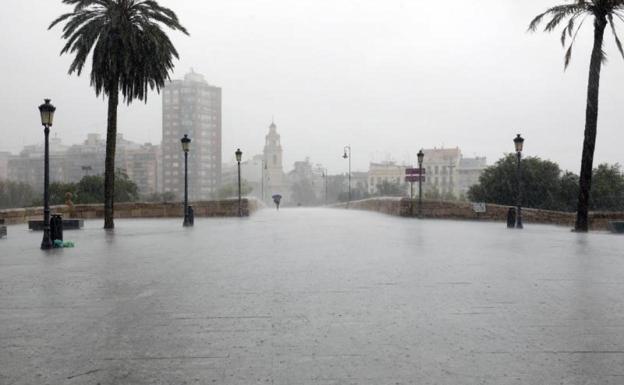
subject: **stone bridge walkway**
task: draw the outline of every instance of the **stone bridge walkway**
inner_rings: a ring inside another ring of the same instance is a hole
[[[118,220],[114,234],[105,234],[99,221],[87,223],[86,230],[64,234],[77,248],[44,253],[38,250],[41,234],[27,232],[24,225],[9,227],[9,239],[0,240],[0,384],[323,384],[455,384],[624,384],[624,237],[601,233],[573,234],[566,228],[530,225],[523,231],[506,230],[504,224],[405,219],[368,212],[322,209],[293,209],[280,211],[264,210],[247,219],[197,219],[194,229],[182,229],[180,220]]]

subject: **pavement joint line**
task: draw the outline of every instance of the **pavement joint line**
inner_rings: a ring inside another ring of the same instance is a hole
[[[137,361],[160,360],[186,360],[209,359],[228,359],[229,355],[224,356],[171,356],[149,357],[125,357],[117,358],[109,357],[101,359],[104,361]]]

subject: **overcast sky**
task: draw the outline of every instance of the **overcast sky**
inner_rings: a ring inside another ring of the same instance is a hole
[[[465,156],[484,155],[490,164],[513,148],[512,140],[516,133],[524,135],[526,154],[554,160],[566,168],[578,173],[583,135],[587,76],[592,34],[591,23],[587,23],[578,41],[570,69],[563,71],[563,53],[557,34],[530,34],[525,31],[532,17],[551,5],[563,2],[546,0],[450,0],[442,2],[414,0],[160,0],[161,4],[174,10],[192,35],[170,34],[181,55],[173,77],[180,78],[192,68],[205,75],[208,82],[223,88],[223,161],[231,160],[238,146],[248,155],[259,153],[273,115],[283,140],[285,169],[290,169],[293,162],[309,156],[313,162],[323,163],[334,173],[346,171],[346,162],[340,158],[344,144],[352,145],[354,169],[367,170],[369,161],[393,160],[412,163],[419,148],[460,146]],[[0,150],[19,151],[23,145],[42,142],[43,137],[36,108],[46,96],[58,107],[53,133],[58,133],[65,143],[80,143],[89,132],[106,133],[106,102],[96,98],[86,73],[79,77],[66,75],[71,57],[61,56],[60,28],[48,32],[47,26],[58,15],[71,9],[59,0],[4,0],[0,16],[1,52]],[[624,163],[622,120],[624,116],[624,61],[617,55],[610,31],[605,44],[610,59],[603,71],[596,162]],[[119,131],[132,141],[160,143],[161,137],[161,96],[152,92],[146,105],[140,102],[119,108]]]

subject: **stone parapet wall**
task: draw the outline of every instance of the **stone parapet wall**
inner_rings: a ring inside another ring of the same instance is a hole
[[[168,218],[183,217],[183,204],[179,202],[172,202],[168,203],[115,203],[115,218]],[[195,217],[233,217],[238,216],[238,199],[227,199],[224,200],[189,202],[193,208]],[[51,214],[61,214],[64,218],[85,219],[97,219],[105,217],[103,204],[92,204],[88,205],[75,205],[71,211],[67,205],[51,206]],[[5,219],[6,224],[16,224],[25,223],[30,220],[42,219],[43,215],[43,207],[0,210],[0,218]],[[242,201],[242,216],[248,216],[265,206],[259,200],[245,197]]]
[[[473,204],[468,202],[450,201],[437,201],[423,200],[422,205],[422,217],[427,218],[469,220],[482,220],[506,222],[507,213],[510,206],[506,206],[491,204],[486,204],[486,209],[484,213],[476,213],[473,209]],[[349,207],[353,209],[375,211],[391,215],[409,217],[418,215],[418,201],[406,198],[380,197],[351,202]],[[528,223],[550,224],[573,227],[576,217],[575,213],[523,208],[523,222]],[[624,212],[590,212],[589,216],[590,228],[594,230],[608,230],[608,221],[624,221]],[[343,203],[332,206],[339,208],[347,208],[347,204]]]

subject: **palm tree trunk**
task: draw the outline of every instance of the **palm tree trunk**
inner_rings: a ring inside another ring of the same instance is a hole
[[[117,136],[117,118],[118,96],[118,83],[116,79],[111,85],[109,93],[108,106],[108,121],[106,147],[105,172],[104,185],[104,229],[114,229],[114,191],[115,169],[116,138]]]
[[[600,75],[603,58],[603,53],[602,48],[605,29],[607,24],[607,20],[604,16],[596,15],[594,23],[594,44],[591,58],[588,85],[586,113],[586,119],[579,186],[579,192],[575,230],[579,232],[587,232],[589,227],[588,219],[589,199],[591,184],[594,152],[597,133],[597,127],[599,100],[599,95]]]

